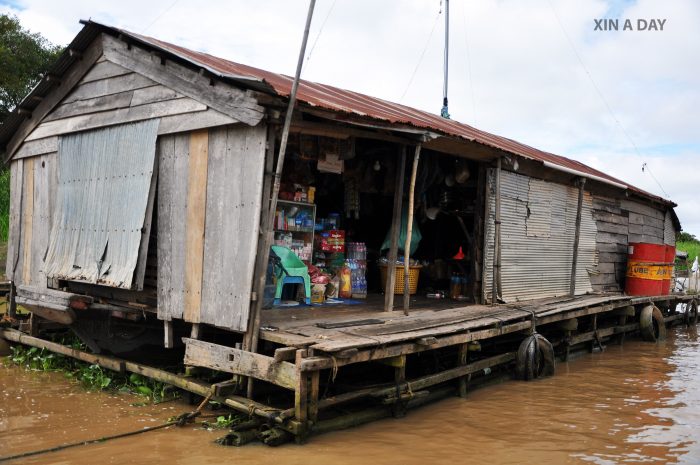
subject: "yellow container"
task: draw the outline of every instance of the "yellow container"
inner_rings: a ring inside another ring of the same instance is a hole
[[[420,270],[422,266],[418,265],[409,266],[409,294],[412,295],[417,292],[418,283]],[[396,265],[396,271],[395,275],[396,277],[394,287],[394,294],[403,294],[404,292],[405,274],[403,265]],[[380,264],[381,283],[384,291],[386,292],[386,280],[388,268],[388,265],[384,264]]]

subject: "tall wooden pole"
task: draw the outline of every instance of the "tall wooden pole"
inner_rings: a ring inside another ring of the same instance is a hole
[[[586,178],[580,178],[578,181],[579,192],[578,190],[578,199],[575,229],[575,233],[573,247],[572,265],[570,279],[570,295],[571,297],[575,296],[576,284],[577,263],[580,235],[584,189]]]
[[[401,225],[402,207],[404,183],[406,160],[406,145],[400,147],[400,155],[396,171],[393,214],[391,228],[391,239],[388,257],[388,263],[385,287],[385,302],[384,311],[393,311],[395,282],[396,276],[396,263],[398,255],[398,245]]]
[[[492,305],[496,305],[498,302],[500,286],[501,286],[501,229],[501,167],[502,161],[500,157],[497,160],[497,165],[495,175],[495,201],[494,230],[494,244],[492,294]]]
[[[273,227],[281,179],[292,116],[307,44],[310,27],[315,5],[315,0],[310,0],[304,32],[301,47],[299,53],[295,76],[292,86],[280,142],[280,149],[278,154],[273,186],[267,216],[261,224],[262,234],[260,238],[263,242],[262,255],[261,260],[265,268],[268,262],[273,235]],[[253,312],[249,319],[245,350],[256,353],[259,337],[260,319],[261,315],[265,282],[265,273],[261,271],[257,285],[256,299],[254,303]],[[248,380],[248,397],[252,399],[253,387],[252,378]]]
[[[412,171],[409,192],[409,199],[407,217],[407,229],[406,238],[404,246],[404,293],[403,300],[404,314],[408,316],[410,302],[409,279],[410,244],[412,237],[413,212],[414,208],[414,195],[417,172],[421,149],[421,144],[417,144],[415,151],[413,161]]]

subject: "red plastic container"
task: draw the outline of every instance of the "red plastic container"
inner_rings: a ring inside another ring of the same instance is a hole
[[[663,245],[644,243],[630,243],[629,248],[625,290],[628,295],[651,296],[669,294],[673,264],[675,257],[675,247]]]

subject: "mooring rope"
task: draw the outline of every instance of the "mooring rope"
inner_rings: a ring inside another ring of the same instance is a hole
[[[161,429],[178,424],[180,420],[178,417],[178,419],[170,421],[158,426],[148,427],[138,430],[83,441],[61,445],[45,449],[30,451],[10,456],[0,457],[0,462],[5,462],[14,460],[63,450],[80,446],[88,445],[131,436]]]
[[[213,395],[214,389],[212,389],[194,411],[184,413],[163,424],[123,433],[66,444],[59,445],[54,447],[20,453],[10,456],[0,457],[0,462],[5,462],[59,451],[80,446],[83,446],[136,435],[161,429],[171,426],[183,426],[201,414],[201,412]]]

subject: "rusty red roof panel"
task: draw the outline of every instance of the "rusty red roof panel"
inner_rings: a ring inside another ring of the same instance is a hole
[[[492,134],[462,123],[404,105],[369,96],[359,93],[301,79],[296,99],[307,105],[395,124],[406,125],[483,144],[530,159],[547,162],[625,185],[630,189],[651,198],[667,203],[673,203],[668,200],[640,189],[582,163],[565,157],[540,150],[510,139]],[[91,21],[90,23],[131,37],[150,46],[175,55],[222,77],[249,81],[266,85],[268,89],[280,96],[285,97],[290,94],[293,78],[288,76],[237,63],[132,32],[103,25]]]

